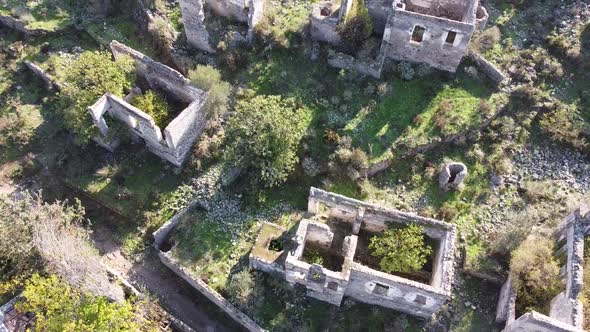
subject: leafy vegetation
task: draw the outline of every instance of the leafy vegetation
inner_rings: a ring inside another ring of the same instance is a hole
[[[161,128],[165,128],[170,117],[170,109],[166,99],[163,95],[151,90],[141,94],[137,95],[132,99],[131,104],[149,115],[153,118],[156,124]]]
[[[263,186],[272,187],[285,181],[298,162],[297,149],[310,121],[310,112],[298,102],[292,98],[284,99],[278,96],[257,96],[251,99],[244,99],[237,102],[234,115],[230,118],[227,130],[228,140],[234,143],[228,147],[227,157],[235,165],[252,174],[253,184],[260,182]]]
[[[424,230],[422,226],[413,224],[403,228],[389,229],[385,230],[382,234],[373,236],[370,241],[369,248],[372,252],[371,255],[381,258],[380,265],[382,270],[389,273],[394,272],[411,272],[421,270],[432,253],[432,248],[426,245],[424,238]]]
[[[158,323],[149,319],[144,311],[148,308],[149,303],[140,301],[133,303],[128,301],[118,302],[111,302],[106,298],[82,292],[55,275],[44,277],[36,274],[24,283],[21,295],[22,300],[16,304],[16,309],[23,313],[30,312],[35,314],[34,331],[151,331],[158,328]]]
[[[513,276],[513,286],[517,294],[517,308],[518,312],[523,313],[531,309],[548,314],[548,306],[550,301],[560,292],[561,284],[559,274],[559,267],[558,262],[553,255],[554,250],[554,246],[551,240],[533,236],[526,239],[512,254],[510,265],[510,270]]]
[[[229,95],[231,86],[228,83],[221,80],[221,73],[216,69],[210,66],[199,65],[194,69],[188,72],[188,77],[194,85],[208,92],[207,107],[210,116],[214,118],[224,114],[227,108]]]
[[[372,24],[372,20],[370,16],[364,0],[351,0],[352,2],[351,8],[348,14],[345,18],[343,22],[341,22],[337,28],[337,32],[345,43],[354,50],[358,50],[371,35],[373,31]]]
[[[65,105],[64,112],[65,125],[76,134],[79,143],[87,143],[96,132],[88,114],[87,108],[93,104],[105,93],[110,93],[121,97],[125,92],[131,88],[134,77],[133,61],[127,57],[122,57],[112,62],[109,52],[85,52],[81,54],[79,59],[72,63],[64,78],[66,84],[60,94],[63,105]]]

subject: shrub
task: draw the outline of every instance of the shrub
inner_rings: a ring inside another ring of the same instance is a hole
[[[361,48],[366,40],[372,35],[372,20],[369,14],[364,0],[350,0],[353,1],[350,11],[344,21],[337,26],[337,32],[345,43],[355,51]]]
[[[260,183],[267,187],[272,187],[285,181],[298,162],[297,150],[311,119],[310,111],[305,108],[297,108],[297,102],[292,98],[283,98],[279,96],[257,96],[248,100],[241,100],[236,103],[235,112],[229,120],[227,127],[228,142],[232,142],[226,151],[226,157],[229,162],[250,172],[253,176],[252,180],[256,183]]]
[[[385,230],[381,235],[372,237],[370,241],[369,248],[373,251],[372,255],[381,258],[380,266],[382,270],[388,273],[396,272],[408,272],[417,271],[423,268],[432,252],[432,248],[425,244],[424,231],[423,227],[413,224],[403,228]]]
[[[232,275],[225,289],[232,301],[242,307],[246,306],[254,288],[254,280],[248,268]]]
[[[106,92],[119,96],[123,96],[126,90],[130,89],[134,79],[133,74],[134,70],[133,61],[130,57],[122,57],[112,62],[110,52],[83,52],[80,57],[69,66],[64,78],[66,84],[60,92],[60,99],[64,107],[64,123],[67,128],[76,134],[77,141],[82,144],[86,143],[96,134],[96,130],[91,121],[87,108],[95,103]]]
[[[12,145],[21,148],[25,146],[30,142],[34,135],[34,131],[19,114],[15,112],[0,116],[0,146],[7,145]]]
[[[143,94],[136,95],[131,102],[131,104],[146,113],[152,117],[157,125],[162,128],[165,126],[170,114],[170,109],[165,97],[160,94],[150,90]]]
[[[171,47],[174,42],[175,38],[175,34],[173,29],[166,20],[159,16],[156,16],[152,22],[148,26],[148,30],[152,37],[157,49],[161,52],[166,52]]]
[[[74,287],[62,279],[55,276],[42,277],[36,274],[25,282],[20,301],[16,305],[17,311],[25,313],[30,312],[35,315],[35,331],[154,331],[158,329],[158,322],[151,320],[150,314],[147,302],[140,301],[133,304],[127,300],[120,302],[111,302],[106,298],[85,293]]]
[[[589,143],[588,138],[584,136],[584,128],[585,124],[584,120],[574,107],[569,107],[559,102],[557,102],[554,106],[557,110],[544,114],[539,122],[541,130],[545,133],[552,139],[558,142],[569,145],[581,151],[587,150]]]
[[[483,53],[492,49],[494,45],[500,42],[501,38],[501,33],[497,25],[487,29],[480,33],[475,40],[474,43],[476,50]]]
[[[369,165],[368,158],[365,152],[358,148],[351,148],[352,143],[350,137],[344,136],[339,140],[338,145],[339,145],[335,152],[330,157],[329,167],[332,175],[337,177],[345,174],[349,179],[353,181],[365,176],[367,170]]]
[[[397,70],[399,71],[400,75],[400,77],[404,80],[412,80],[414,77],[415,73],[410,63],[408,62],[400,62],[397,66]]]
[[[554,250],[554,246],[552,241],[538,236],[529,236],[512,254],[510,265],[510,270],[513,277],[512,285],[517,293],[517,310],[521,313],[532,309],[538,311],[547,313],[546,309],[550,301],[560,292],[559,264],[553,254]]]
[[[230,84],[221,80],[221,73],[216,69],[207,65],[199,65],[193,70],[189,71],[188,77],[194,85],[208,92],[207,108],[210,116],[214,116],[215,117],[223,114],[227,110],[227,106],[230,90]]]

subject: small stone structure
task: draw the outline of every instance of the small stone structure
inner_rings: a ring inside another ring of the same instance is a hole
[[[457,189],[463,182],[468,173],[467,167],[463,163],[455,162],[451,162],[444,165],[443,166],[439,175],[439,184],[440,188],[447,191],[453,189]]]
[[[253,320],[233,305],[226,299],[202,280],[194,277],[171,256],[170,251],[174,245],[167,242],[169,235],[174,229],[191,210],[198,207],[204,208],[203,202],[195,199],[152,234],[154,239],[153,246],[155,248],[162,263],[178,276],[187,282],[191,287],[199,292],[243,327],[245,331],[256,332],[261,332],[265,331]]]
[[[487,23],[488,15],[485,9],[478,0],[366,0],[366,4],[373,23],[375,34],[383,35],[380,53],[375,60],[380,73],[384,61],[389,58],[393,60],[426,63],[435,68],[451,72],[455,72],[467,50],[469,42],[475,30],[482,30]],[[328,0],[316,4],[310,16],[310,28],[311,34],[314,39],[336,45],[342,43],[335,28],[345,18],[353,0],[342,0],[340,8],[336,9],[336,4]]]
[[[155,61],[141,53],[126,46],[114,40],[110,45],[114,57],[129,56],[135,61],[137,76],[146,81],[151,89],[161,89],[176,100],[190,104],[181,113],[166,126],[163,133],[155,123],[152,117],[120,98],[107,93],[88,109],[94,123],[99,129],[101,136],[94,139],[98,144],[112,151],[118,146],[118,140],[108,141],[109,128],[104,118],[105,113],[126,124],[131,134],[144,140],[149,150],[160,157],[179,167],[181,166],[195,141],[205,128],[207,121],[207,114],[205,107],[207,93],[189,84],[189,80],[177,71],[161,63]]]
[[[590,233],[590,211],[587,206],[582,206],[570,214],[558,225],[554,234],[559,248],[557,254],[566,256],[566,263],[561,269],[561,275],[566,290],[559,294],[551,301],[549,317],[534,311],[527,313],[516,319],[515,314],[515,304],[517,296],[512,286],[511,276],[502,287],[496,312],[496,323],[506,323],[503,332],[529,331],[544,332],[582,332],[584,316],[582,303],[578,300],[583,287],[583,271],[584,237]]]
[[[484,8],[479,5],[479,0],[394,0],[392,12],[388,19],[383,35],[382,53],[386,56],[396,60],[426,63],[435,68],[451,72],[455,72],[465,54],[471,37],[476,29],[484,27],[487,20],[487,14]]]
[[[413,315],[426,318],[431,316],[449,299],[454,275],[454,246],[456,234],[456,226],[444,222],[382,207],[311,187],[308,204],[308,211],[313,217],[302,220],[294,236],[282,241],[283,247],[278,250],[270,246],[271,242],[287,234],[280,227],[270,224],[264,224],[250,256],[250,267],[259,270],[275,274],[293,284],[297,283],[306,287],[307,295],[338,306],[345,295],[362,302],[383,306]],[[429,282],[424,283],[380,271],[367,266],[362,255],[367,255],[368,237],[372,234],[379,233],[391,226],[396,225],[417,224],[424,227],[425,235],[436,242]],[[328,268],[319,264],[306,262],[305,251],[307,247],[326,253]]]
[[[189,45],[201,50],[212,53],[215,51],[210,44],[209,35],[204,21],[205,17],[204,6],[206,2],[212,12],[217,15],[229,18],[229,19],[248,24],[248,40],[251,41],[253,37],[255,27],[263,17],[265,0],[180,0],[180,6],[186,34]]]

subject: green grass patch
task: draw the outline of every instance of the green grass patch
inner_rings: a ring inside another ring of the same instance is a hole
[[[26,28],[31,29],[38,29],[48,31],[55,31],[67,27],[70,23],[71,10],[70,5],[63,1],[18,0],[6,0],[0,4],[0,15],[9,16],[15,18],[24,23]]]
[[[344,128],[345,132],[353,138],[355,145],[360,147],[367,152],[372,161],[377,161],[390,156],[390,148],[400,143],[404,143],[408,147],[414,147],[418,145],[427,143],[434,138],[446,136],[461,132],[480,124],[482,119],[478,106],[482,99],[486,100],[491,96],[492,90],[481,81],[460,74],[456,79],[450,82],[445,82],[439,77],[426,77],[409,81],[404,81],[395,77],[391,82],[394,91],[374,108],[367,108],[360,111]],[[446,111],[440,106],[443,102],[448,103],[450,108]]]

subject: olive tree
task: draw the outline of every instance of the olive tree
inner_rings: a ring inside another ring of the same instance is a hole
[[[121,57],[113,61],[110,53],[97,51],[93,52],[88,51],[81,54],[79,58],[70,65],[63,78],[64,84],[59,96],[64,108],[64,121],[67,128],[76,134],[77,141],[83,144],[87,143],[96,133],[87,109],[92,105],[104,94],[108,92],[114,95],[123,96],[125,92],[131,88],[134,80],[134,68],[132,59],[128,57]]]
[[[298,162],[297,150],[311,120],[309,109],[300,106],[291,98],[283,98],[279,96],[257,96],[251,99],[240,100],[236,105],[234,113],[230,119],[227,129],[228,144],[226,157],[231,163],[251,173],[254,181],[262,183],[265,187],[272,187],[285,181]]]
[[[382,234],[374,236],[370,240],[369,249],[373,251],[371,255],[381,258],[380,266],[383,271],[388,273],[397,272],[408,272],[417,271],[423,268],[432,253],[432,248],[425,243],[424,230],[422,226],[413,224],[403,228],[393,228],[385,230]]]

